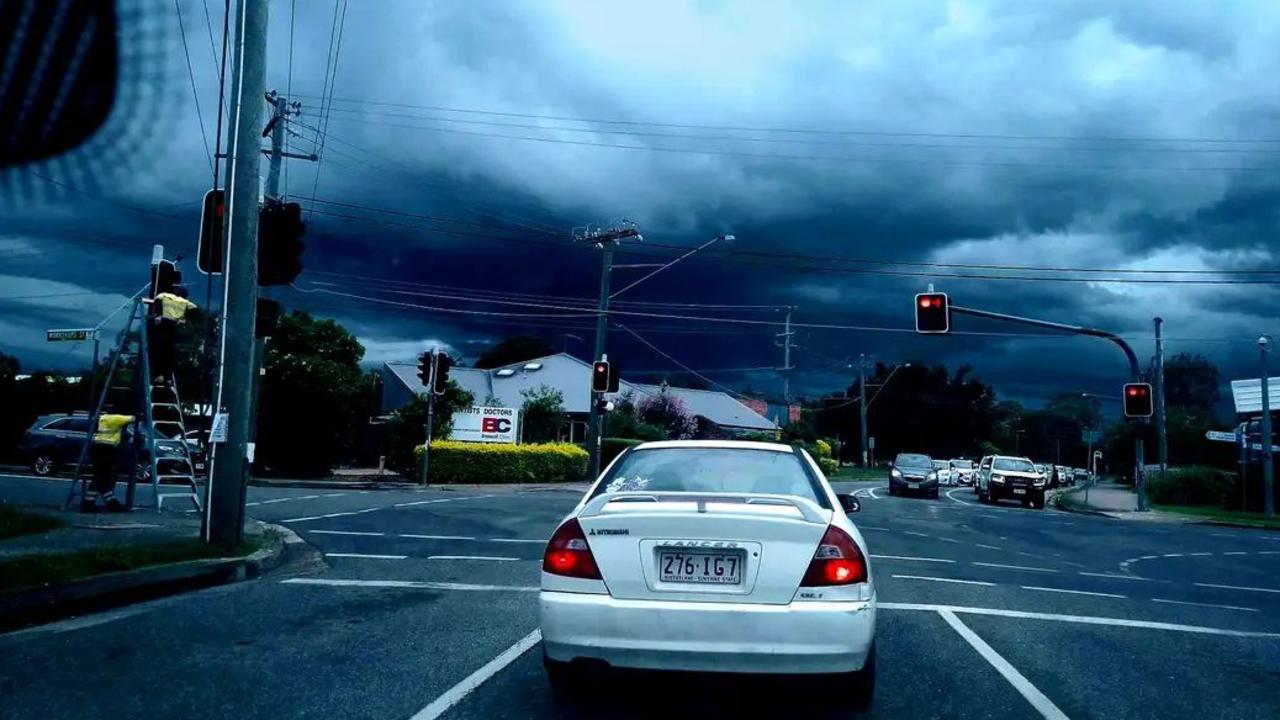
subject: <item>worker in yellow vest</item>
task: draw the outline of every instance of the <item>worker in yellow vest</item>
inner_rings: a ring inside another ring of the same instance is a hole
[[[91,449],[91,459],[93,467],[93,476],[89,491],[81,501],[81,512],[97,512],[99,499],[108,512],[122,512],[125,508],[114,496],[114,487],[116,483],[116,469],[119,462],[126,428],[136,420],[133,415],[104,414],[99,417],[97,430],[93,437]]]
[[[184,323],[186,314],[197,306],[187,298],[187,289],[180,285],[175,287],[173,292],[160,293],[155,296],[148,339],[150,371],[157,383],[162,383],[172,376],[176,367],[176,352],[177,332],[179,325]]]

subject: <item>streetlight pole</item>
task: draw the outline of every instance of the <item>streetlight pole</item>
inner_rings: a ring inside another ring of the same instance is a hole
[[[1275,501],[1273,487],[1273,465],[1268,370],[1267,356],[1272,342],[1271,336],[1263,335],[1258,340],[1260,354],[1261,426],[1261,436],[1264,496],[1264,511],[1267,518],[1275,517]]]
[[[859,379],[860,428],[861,442],[861,465],[864,469],[868,467],[868,443],[867,410],[868,406],[866,394],[866,369],[865,356],[860,354],[858,363]]]

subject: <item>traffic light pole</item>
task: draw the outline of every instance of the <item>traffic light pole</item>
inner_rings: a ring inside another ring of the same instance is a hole
[[[609,307],[611,270],[615,240],[605,240],[602,244],[602,263],[598,309],[596,324],[593,363],[604,359],[607,324],[607,315]],[[589,409],[588,429],[589,433],[588,444],[588,451],[590,455],[590,473],[589,480],[594,480],[600,473],[600,457],[602,414],[593,396]]]
[[[1108,331],[982,310],[951,305],[949,310],[953,313],[996,320],[1035,327],[1057,330],[1073,334],[1102,338],[1110,341],[1118,346],[1124,353],[1129,363],[1131,382],[1141,381],[1141,373],[1135,352],[1123,338]],[[1145,477],[1143,470],[1145,459],[1144,440],[1140,431],[1135,438],[1135,482],[1138,498],[1138,511],[1148,510]]]
[[[1159,464],[1161,481],[1165,479],[1168,466],[1168,452],[1165,409],[1164,367],[1164,351],[1162,331],[1163,319],[1156,316],[1153,320],[1154,325],[1155,347],[1154,398],[1154,411],[1157,434]]]
[[[214,445],[202,536],[209,543],[232,548],[241,541],[244,521],[244,494],[248,473],[248,456],[251,433],[251,407],[254,330],[257,298],[259,143],[262,114],[262,94],[265,90],[267,0],[239,0],[235,38],[236,55],[231,87],[232,114],[228,203],[228,240],[225,255],[226,272],[224,288],[221,354],[216,410],[227,414],[227,440]]]
[[[427,410],[425,428],[425,439],[421,483],[425,488],[429,483],[429,452],[432,439],[434,407],[435,401],[435,384],[437,368],[437,360],[436,355],[437,351],[433,351],[431,355],[429,378],[426,384],[427,392]]]
[[[865,468],[869,467],[868,460],[868,439],[867,416],[866,381],[866,365],[864,356],[860,356],[858,364],[859,376],[859,398],[860,414],[861,466]]]
[[[1267,518],[1275,517],[1275,502],[1273,484],[1273,466],[1271,412],[1269,397],[1269,385],[1267,356],[1272,342],[1269,336],[1259,337],[1260,358],[1261,426],[1261,453],[1263,476],[1264,511]]]

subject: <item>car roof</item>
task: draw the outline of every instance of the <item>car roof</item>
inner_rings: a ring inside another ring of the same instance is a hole
[[[752,450],[760,450],[789,453],[794,453],[792,446],[780,443],[775,443],[752,441],[720,440],[670,440],[649,442],[635,446],[634,450],[681,448],[747,449]]]

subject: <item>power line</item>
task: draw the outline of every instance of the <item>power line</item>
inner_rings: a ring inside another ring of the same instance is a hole
[[[345,26],[346,0],[334,0],[334,10],[329,41],[329,48],[327,52],[325,74],[322,83],[322,95],[320,99],[320,110],[317,123],[319,127],[315,128],[318,159],[315,168],[311,196],[314,198],[318,190],[318,184],[324,160],[324,132],[327,128],[328,120],[327,107],[331,105],[333,82],[330,75],[336,80],[338,54],[335,50],[335,35],[337,39],[337,47],[340,52],[342,30]],[[339,24],[339,7],[340,3],[342,7],[342,20]],[[309,206],[308,218],[312,211]]]
[[[945,138],[1057,141],[1140,142],[1170,142],[1240,144],[1280,143],[1280,138],[1224,138],[1149,136],[1080,136],[1037,134],[868,130],[864,129],[830,129],[701,124],[591,118],[557,115],[488,110],[435,105],[418,105],[406,103],[336,98],[331,101],[365,105],[386,106],[459,113],[612,125],[643,126],[723,131],[833,135],[862,135],[892,137],[922,137]]]
[[[709,378],[681,362],[656,346],[642,336],[624,325],[614,322],[621,328],[633,337],[651,350],[694,376],[715,387],[721,388],[733,396],[742,396],[738,391],[728,387]]]
[[[174,4],[187,68],[196,111],[196,115],[201,133],[202,141],[209,165],[211,174],[215,172],[213,156],[210,150],[207,132],[203,120],[203,113],[201,108],[187,41],[181,9],[181,0],[174,0]]]
[[[132,212],[165,218],[170,220],[184,221],[187,219],[154,210],[117,201],[43,174],[27,167],[26,172],[44,181],[74,193]]]

